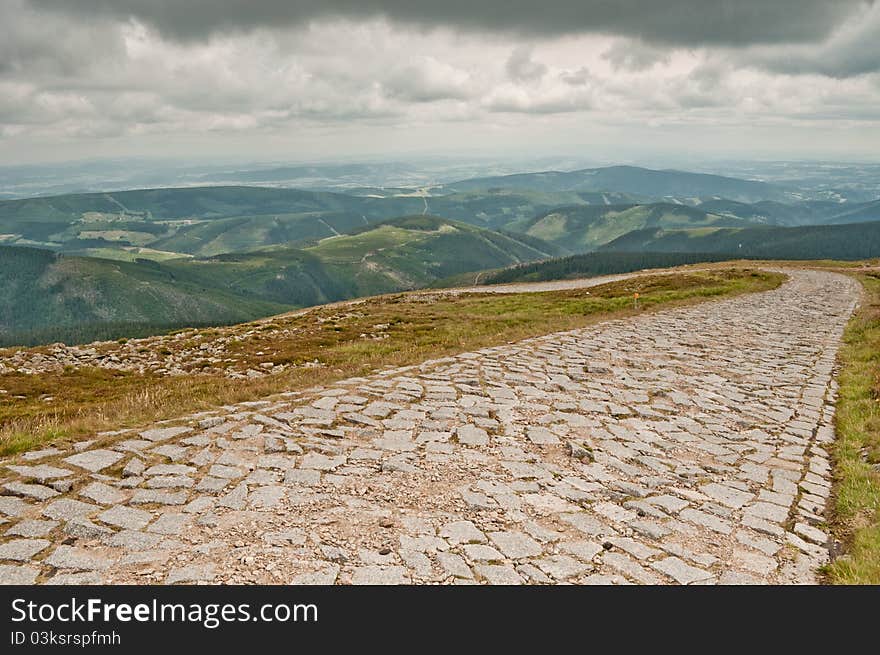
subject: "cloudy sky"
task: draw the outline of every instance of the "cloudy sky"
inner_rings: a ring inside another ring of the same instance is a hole
[[[708,156],[877,159],[880,152],[880,2],[855,0],[0,0],[0,164],[112,156],[236,157],[257,160],[397,156],[408,153],[566,152],[610,158],[685,151]]]

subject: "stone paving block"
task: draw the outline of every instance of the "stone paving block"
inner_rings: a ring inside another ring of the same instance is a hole
[[[438,561],[443,570],[449,575],[459,578],[464,578],[468,579],[473,578],[473,573],[463,558],[457,554],[445,552],[438,552],[436,555]]]
[[[602,545],[595,542],[584,540],[577,540],[573,541],[566,541],[559,544],[559,549],[565,553],[572,555],[584,561],[592,561],[603,549]]]
[[[526,435],[530,442],[537,445],[553,445],[561,443],[559,437],[548,429],[538,426],[530,426],[526,431]]]
[[[24,539],[16,539],[0,544],[0,560],[28,561],[36,554],[44,550],[51,545],[51,541],[44,539]]]
[[[305,455],[301,463],[301,468],[306,469],[310,469],[320,471],[332,471],[345,463],[346,457],[330,457],[314,452],[310,452]]]
[[[27,461],[35,461],[56,455],[61,454],[63,451],[53,447],[44,449],[26,452],[21,454],[21,458]]]
[[[797,522],[794,526],[794,532],[808,541],[821,546],[827,544],[829,540],[829,536],[824,532],[808,524]]]
[[[178,427],[157,428],[141,432],[140,436],[145,439],[154,442],[163,441],[192,432],[193,428],[185,426],[176,426]]]
[[[191,466],[179,464],[158,464],[147,468],[143,473],[144,477],[157,476],[184,475],[191,475],[196,473],[196,469]]]
[[[602,559],[602,564],[633,580],[642,584],[656,585],[661,583],[661,579],[631,558],[625,555],[618,553],[609,552],[604,555]]]
[[[163,540],[161,535],[145,533],[135,529],[124,529],[109,537],[105,542],[109,545],[124,548],[130,551],[137,552],[146,551],[155,548]]]
[[[690,584],[696,582],[710,579],[713,575],[707,571],[689,565],[677,557],[672,556],[652,563],[651,566],[658,571],[672,577],[678,584]]]
[[[489,442],[489,437],[486,430],[469,424],[465,424],[456,429],[455,434],[457,441],[461,444],[469,446],[486,446]]]
[[[292,585],[331,585],[335,583],[339,575],[340,567],[334,564],[329,564],[315,571],[299,574],[293,577],[290,583]]]
[[[16,497],[0,496],[0,514],[1,514],[11,517],[16,517],[23,516],[29,512],[33,507],[33,505],[26,501]]]
[[[42,514],[50,519],[63,520],[67,521],[79,518],[86,518],[103,508],[93,504],[67,498],[61,498],[51,502],[44,507]]]
[[[144,486],[150,489],[187,489],[193,487],[195,480],[187,476],[179,475],[165,475],[161,476],[155,476],[147,479]]]
[[[227,494],[223,496],[217,501],[217,505],[221,507],[225,507],[237,510],[243,509],[246,503],[248,494],[248,488],[246,484],[241,483]]]
[[[116,488],[100,482],[94,482],[79,490],[79,495],[104,505],[120,503],[131,495]]]
[[[232,480],[226,478],[222,478],[207,476],[201,479],[195,487],[195,490],[199,492],[205,491],[213,493],[219,492],[223,490],[232,483]]]
[[[170,571],[165,580],[165,584],[209,582],[213,581],[215,577],[215,565],[211,564],[195,565],[195,564],[176,568]]]
[[[47,535],[54,529],[60,525],[59,521],[34,519],[27,519],[18,522],[5,532],[6,535],[28,537],[43,537]]]
[[[688,508],[681,511],[679,515],[682,519],[710,529],[714,531],[725,535],[730,534],[733,530],[733,526],[729,523],[711,514],[692,508]]]
[[[555,581],[538,568],[532,564],[528,563],[517,564],[515,569],[525,580],[533,584],[551,584]]]
[[[449,541],[452,545],[472,543],[487,543],[487,536],[482,532],[470,521],[456,521],[444,525],[440,530],[439,535]]]
[[[643,544],[633,539],[626,537],[610,537],[608,542],[639,560],[644,560],[660,554],[662,552]]]
[[[538,559],[532,560],[534,564],[544,572],[559,581],[565,580],[588,572],[593,569],[592,565],[566,555],[551,555]]]
[[[543,550],[540,544],[524,533],[509,531],[504,532],[492,532],[488,534],[490,540],[505,556],[511,559],[520,559],[528,557],[533,557],[541,554]]]
[[[491,585],[519,585],[523,583],[523,580],[513,567],[508,564],[478,564],[474,569],[477,575]]]
[[[60,545],[44,560],[46,564],[61,569],[96,570],[104,570],[109,568],[113,563],[113,559],[104,556],[88,548],[83,548],[64,545]]]
[[[98,514],[97,518],[103,522],[112,525],[125,529],[140,529],[144,527],[151,521],[153,517],[151,513],[146,511],[124,506],[117,505]]]
[[[55,496],[60,495],[58,491],[44,485],[34,484],[29,484],[18,482],[13,482],[3,485],[4,489],[14,495],[39,501],[45,501]]]
[[[736,509],[739,509],[753,498],[754,494],[743,491],[729,486],[716,483],[710,483],[700,487],[700,491],[710,497],[726,506]]]
[[[373,565],[355,568],[352,574],[351,582],[355,585],[395,585],[410,584],[410,579],[406,568],[402,566],[391,566],[385,567]]]
[[[504,556],[497,550],[490,546],[482,544],[466,544],[461,546],[461,550],[467,560],[474,562],[484,562],[488,561],[495,562],[505,560]]]
[[[155,521],[146,528],[148,532],[166,535],[180,535],[192,520],[191,516],[185,513],[174,513],[162,513]]]
[[[0,585],[30,585],[34,584],[39,573],[39,569],[31,566],[0,564]]]
[[[279,505],[287,493],[287,489],[280,486],[263,486],[255,489],[248,494],[248,505],[253,508],[260,509],[264,509],[273,508]]]
[[[760,575],[765,577],[773,572],[778,566],[776,560],[771,557],[742,549],[735,549],[732,556],[732,563],[739,568],[743,568],[752,573]]]
[[[779,523],[783,522],[788,518],[789,509],[772,503],[760,502],[755,502],[744,509],[745,514],[767,520],[772,522]]]
[[[89,450],[64,458],[63,461],[78,467],[86,469],[94,473],[109,467],[125,457],[123,454],[115,451],[100,449]]]
[[[64,572],[59,572],[47,579],[46,584],[56,586],[67,586],[98,585],[103,582],[103,578],[100,573],[93,571],[74,573]]]
[[[173,492],[168,492],[156,490],[136,490],[128,503],[135,505],[140,504],[155,504],[176,506],[185,504],[187,500],[188,495],[185,491]]]
[[[8,468],[26,479],[33,479],[42,482],[73,475],[73,472],[67,469],[46,465],[33,466],[8,466]]]

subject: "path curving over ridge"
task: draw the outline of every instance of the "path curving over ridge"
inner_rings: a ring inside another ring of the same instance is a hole
[[[183,424],[132,431],[111,444],[91,444],[76,453],[29,453],[1,473],[7,496],[0,496],[0,582],[459,583],[664,583],[813,582],[815,569],[828,557],[820,525],[830,487],[830,461],[825,447],[833,438],[834,360],[843,329],[860,295],[857,281],[835,273],[789,270],[790,279],[778,289],[627,318],[341,382],[327,388],[228,407]]]

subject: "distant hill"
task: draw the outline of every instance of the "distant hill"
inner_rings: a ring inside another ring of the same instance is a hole
[[[49,251],[17,247],[0,247],[0,345],[69,342],[150,334],[177,327],[241,322],[295,308],[350,298],[424,287],[436,280],[467,271],[494,268],[560,255],[560,249],[527,236],[507,235],[431,216],[414,216],[390,220],[363,228],[354,234],[328,238],[306,248],[277,246],[246,253],[224,254],[202,259],[176,259],[160,262],[141,259],[128,262],[56,254]]]
[[[867,222],[880,221],[880,200],[870,202],[861,204],[839,213],[834,216],[829,222],[837,224],[846,223]]]
[[[730,260],[732,256],[721,253],[664,253],[642,252],[593,252],[589,253],[517,265],[481,273],[477,281],[482,285],[537,282],[581,278],[615,274],[655,268],[667,268],[692,264]],[[475,276],[471,274],[443,280],[432,286],[469,286],[475,283]]]
[[[209,325],[234,323],[284,311],[287,306],[238,295],[148,262],[127,263],[98,259],[62,256],[45,250],[0,246],[0,346],[44,343],[61,340],[80,342],[102,338],[147,335],[182,325]]]
[[[524,233],[553,242],[571,251],[589,250],[638,227],[692,227],[700,225],[734,225],[733,219],[769,225],[803,225],[880,220],[880,201],[859,204],[804,199],[780,186],[719,176],[621,166],[570,172],[546,172],[477,179],[423,189],[366,189],[349,194],[280,188],[230,186],[152,189],[69,195],[0,201],[0,245],[32,246],[80,255],[125,260],[140,258],[164,260],[176,257],[208,257],[277,245],[301,247],[395,217],[420,214],[437,215],[484,228]],[[559,227],[562,215],[570,225],[571,238]]]
[[[71,253],[133,259],[132,254],[152,258],[168,258],[164,253],[204,256],[248,250],[264,246],[300,244],[346,233],[354,229],[394,217],[417,214],[433,214],[492,229],[516,229],[517,224],[555,206],[590,202],[577,193],[509,192],[473,192],[425,196],[410,191],[386,196],[363,195],[253,187],[197,187],[67,195],[0,202],[0,244],[42,247]]]
[[[864,203],[846,203],[819,200],[784,203],[772,201],[762,201],[755,203],[741,203],[725,199],[702,201],[697,207],[708,212],[741,218],[753,222],[784,226],[792,226],[858,222],[880,220],[880,201]]]
[[[742,202],[755,202],[761,200],[790,200],[795,197],[784,187],[758,181],[746,180],[721,176],[672,170],[655,170],[631,166],[612,166],[567,172],[550,171],[465,180],[446,185],[446,189],[457,192],[494,188],[517,189],[528,189],[547,192],[567,192],[586,191],[590,192],[613,191],[637,195],[642,198],[660,200],[665,198],[688,199],[721,197]]]
[[[374,211],[375,199],[301,190],[245,187],[200,187],[142,190],[95,194],[77,194],[0,202],[0,231],[8,245],[29,245],[70,250],[99,246],[148,246],[156,249],[181,248],[177,252],[213,255],[227,247],[237,249],[245,242],[249,248],[265,244],[265,238],[292,241],[329,236],[356,223],[362,224],[388,217],[387,210],[397,215],[421,211],[423,203],[419,198],[400,198],[385,202],[382,209]]]
[[[301,249],[278,246],[247,253],[221,255],[210,259],[191,262],[167,262],[167,266],[200,273],[240,293],[273,301],[304,306],[341,299],[424,287],[436,280],[463,272],[480,270],[557,256],[562,252],[556,247],[529,237],[503,234],[436,217],[419,215],[388,220],[362,229],[352,234],[324,239],[316,245]]]
[[[602,251],[625,252],[645,252],[724,253],[736,256],[781,259],[866,259],[880,256],[880,222],[851,224],[790,227],[762,226],[738,228],[665,229],[661,228],[651,228],[634,231],[620,237],[603,246]]]
[[[576,252],[593,250],[631,231],[649,227],[679,228],[725,226],[742,226],[747,224],[743,219],[709,213],[700,208],[670,203],[653,203],[644,205],[595,205],[558,208],[537,216],[521,227],[526,234],[547,241]]]

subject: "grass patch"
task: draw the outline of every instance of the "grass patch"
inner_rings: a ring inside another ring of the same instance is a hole
[[[862,306],[847,326],[839,357],[842,368],[838,379],[840,388],[835,417],[837,437],[834,448],[835,470],[835,498],[832,528],[835,535],[846,546],[846,554],[834,560],[825,570],[829,581],[836,584],[880,584],[880,276],[876,273],[857,275],[866,290]]]
[[[65,432],[54,427],[46,427],[42,431],[14,432],[5,437],[0,443],[0,456],[5,456],[21,452],[33,450],[44,444],[63,440],[67,435]]]
[[[38,375],[0,374],[0,432],[0,454],[12,454],[53,440],[87,438],[99,431],[135,427],[205,409],[369,374],[384,367],[404,366],[483,347],[492,346],[633,314],[633,294],[638,292],[641,312],[728,295],[774,289],[785,277],[780,274],[742,268],[719,269],[640,277],[585,289],[523,294],[399,294],[316,308],[305,313],[277,316],[262,322],[211,330],[210,338],[225,339],[224,358],[239,368],[269,362],[294,365],[280,373],[251,379],[231,380],[222,374],[167,376],[82,368]],[[154,348],[172,354],[181,343],[158,337]],[[125,344],[102,344],[102,352],[112,353]],[[200,368],[194,354],[190,369]]]

